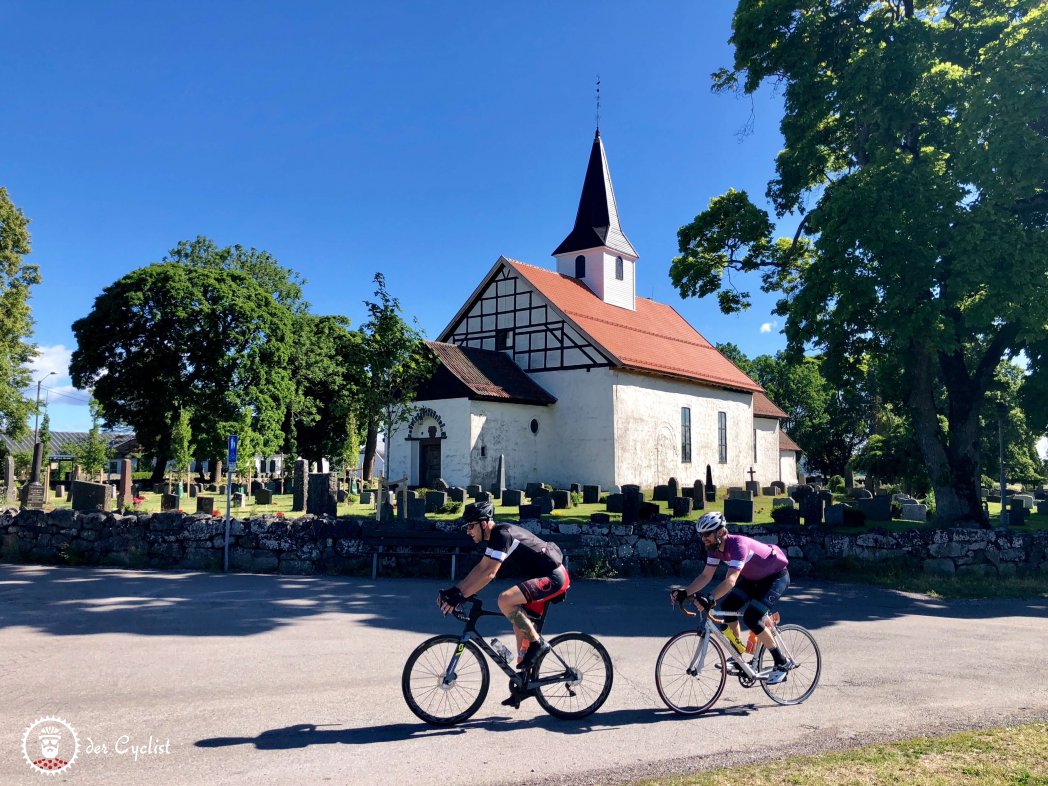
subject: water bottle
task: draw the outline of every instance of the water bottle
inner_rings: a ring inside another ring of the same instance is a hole
[[[738,653],[742,653],[745,651],[745,647],[730,626],[725,629],[724,633]]]
[[[495,652],[505,661],[509,663],[512,654],[510,650],[496,638],[490,640],[490,645]]]
[[[756,634],[750,630],[745,649],[747,654],[753,655],[756,651],[757,643],[757,639]]]

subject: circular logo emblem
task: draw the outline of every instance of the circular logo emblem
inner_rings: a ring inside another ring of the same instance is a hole
[[[29,766],[39,774],[54,775],[69,769],[76,760],[80,748],[77,733],[72,726],[60,718],[53,716],[47,716],[37,720],[26,728],[22,737],[22,754]]]

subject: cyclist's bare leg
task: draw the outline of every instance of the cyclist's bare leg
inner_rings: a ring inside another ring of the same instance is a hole
[[[500,609],[510,622],[513,627],[516,638],[518,657],[522,657],[524,650],[524,642],[534,643],[539,640],[539,636],[531,620],[522,607],[528,602],[519,588],[514,586],[500,594],[498,601]]]

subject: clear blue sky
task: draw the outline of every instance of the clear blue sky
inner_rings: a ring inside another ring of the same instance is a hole
[[[0,52],[5,84],[0,183],[32,222],[33,261],[44,278],[31,297],[41,355],[34,378],[56,371],[44,384],[54,430],[87,429],[86,394],[70,388],[66,364],[75,345],[70,325],[88,312],[100,290],[133,269],[161,259],[178,241],[205,234],[219,243],[264,248],[308,279],[305,294],[316,314],[344,314],[359,326],[376,270],[430,338],[436,336],[500,255],[552,268],[551,253],[572,226],[595,124],[595,79],[601,77],[601,124],[624,230],[638,251],[638,294],[671,304],[712,342],[734,341],[750,356],[782,349],[781,321],[770,314],[774,299],[752,285],[755,306],[742,316],[721,316],[713,299],[681,301],[667,278],[679,228],[730,187],[745,189],[762,205],[778,148],[781,100],[770,91],[753,99],[711,94],[709,74],[731,63],[731,2],[575,2],[558,4],[277,2],[81,3],[25,0],[0,6]]]

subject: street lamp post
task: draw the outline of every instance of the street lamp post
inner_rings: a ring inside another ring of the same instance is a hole
[[[39,412],[40,399],[42,382],[46,380],[49,376],[56,375],[57,372],[51,371],[42,378],[37,381],[36,410],[34,428],[34,446],[38,440]]]

